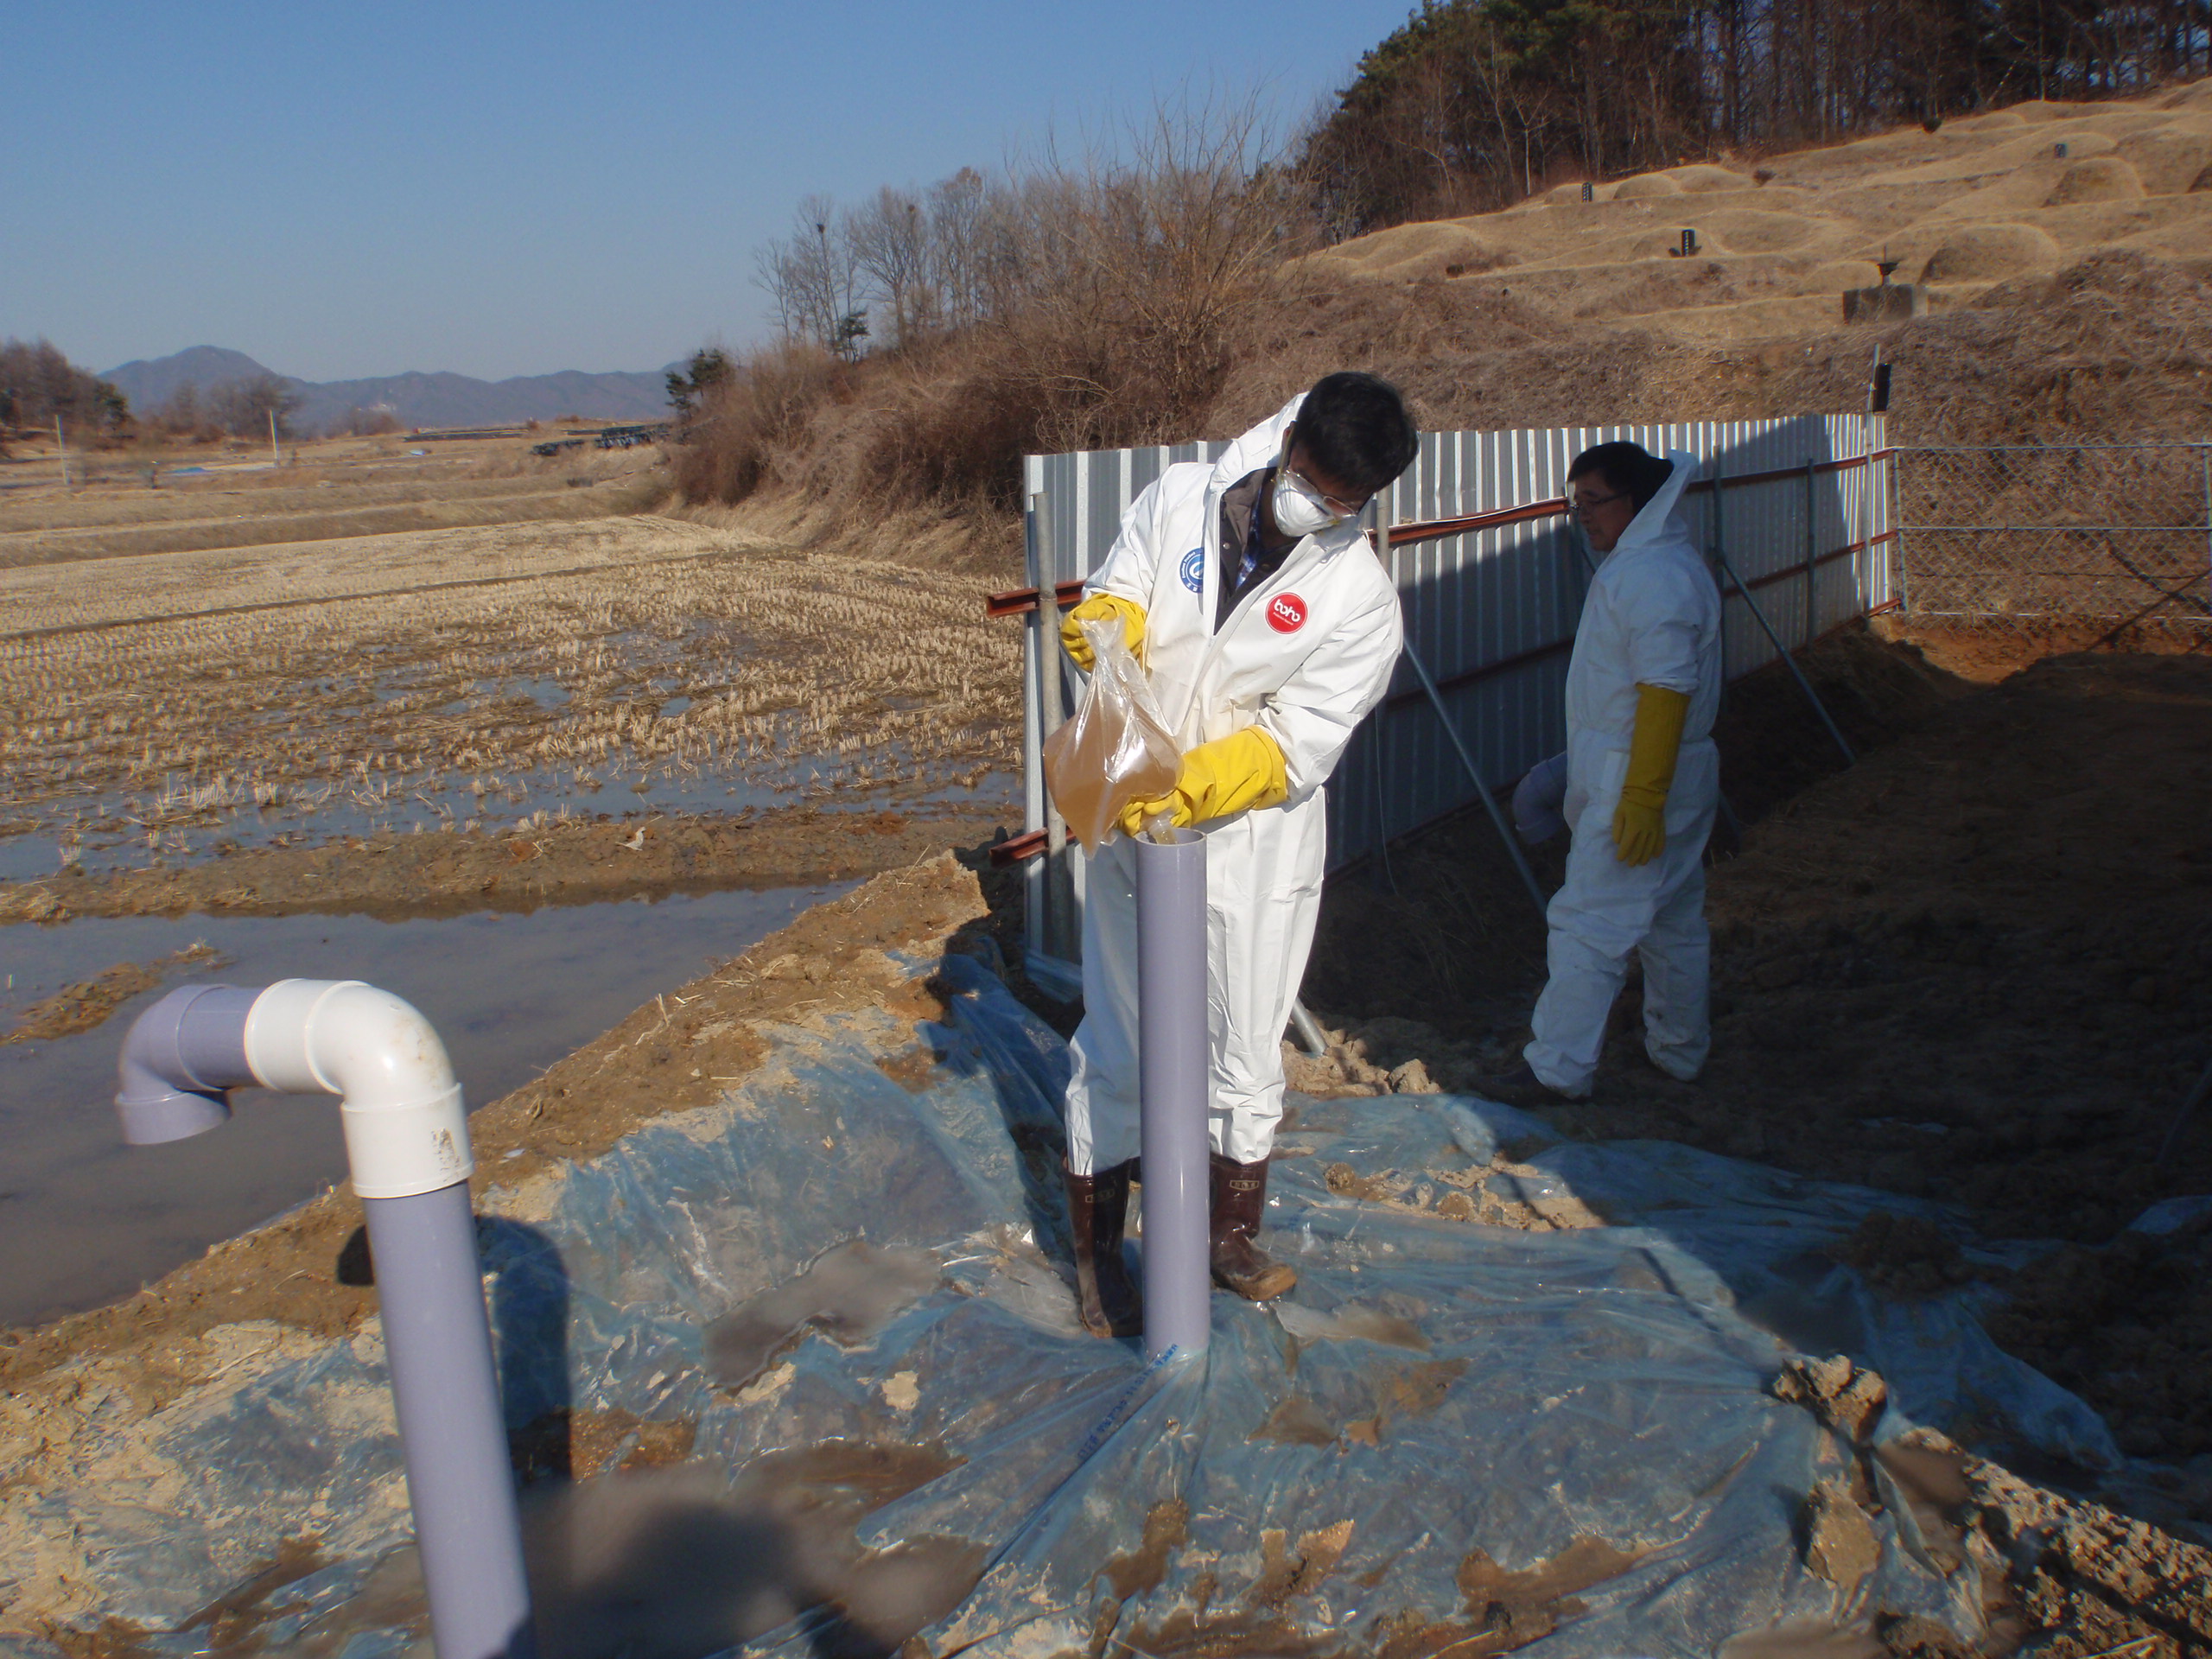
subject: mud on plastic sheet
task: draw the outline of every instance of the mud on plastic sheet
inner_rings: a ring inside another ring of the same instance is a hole
[[[2115,1460],[2102,1425],[2083,1406],[1989,1345],[1967,1294],[1906,1305],[1882,1300],[1821,1253],[1889,1198],[1656,1143],[1559,1144],[1522,1113],[1443,1096],[1306,1102],[1281,1141],[1269,1240],[1301,1270],[1294,1300],[1264,1309],[1217,1295],[1209,1355],[1147,1366],[1138,1345],[1082,1336],[1060,1276],[1058,1109],[1065,1049],[968,957],[935,964],[948,1021],[913,1031],[883,1013],[778,1032],[772,1057],[718,1106],[658,1120],[602,1157],[491,1198],[482,1228],[512,1425],[565,1427],[578,1483],[540,1480],[525,1501],[545,1656],[887,1653],[913,1635],[934,1655],[1171,1650],[1431,1653],[1455,1640],[1549,1655],[1700,1654],[1771,1626],[1866,1626],[1877,1613],[1916,1614],[1978,1633],[1977,1568],[1918,1534],[1911,1505],[1813,1414],[1769,1392],[1793,1350],[1846,1351],[1888,1377],[1891,1407],[1874,1438],[1962,1417],[2081,1465]],[[185,1400],[137,1429],[140,1478],[14,1497],[92,1548],[100,1588],[68,1623],[144,1625],[148,1651],[289,1650],[372,1659],[420,1641],[423,1613],[374,1330],[264,1367],[216,1401]],[[1586,1205],[1611,1224],[1543,1232],[1461,1221],[1471,1184],[1547,1214]],[[1388,1203],[1330,1189],[1335,1165],[1395,1194]]]

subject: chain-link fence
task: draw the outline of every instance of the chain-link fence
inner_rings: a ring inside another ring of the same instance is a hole
[[[1895,473],[1900,599],[1906,611],[1929,619],[2081,620],[2207,628],[2212,616],[2212,443],[1900,448]]]

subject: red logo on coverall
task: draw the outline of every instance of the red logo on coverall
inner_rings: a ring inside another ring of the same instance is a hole
[[[1266,616],[1269,626],[1276,632],[1287,634],[1294,632],[1304,625],[1307,615],[1306,603],[1296,594],[1284,594],[1274,598],[1267,607]]]

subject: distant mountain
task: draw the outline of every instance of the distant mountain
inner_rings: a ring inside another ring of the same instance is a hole
[[[204,390],[221,383],[258,377],[274,372],[245,353],[209,346],[198,346],[156,360],[137,359],[107,372],[102,376],[124,392],[135,410],[146,410],[164,403],[187,384]]]
[[[294,420],[305,431],[328,429],[353,410],[386,406],[409,428],[516,423],[531,419],[550,421],[568,414],[613,421],[662,419],[669,414],[664,371],[589,374],[570,371],[490,382],[450,372],[419,372],[321,384],[278,374],[302,398]],[[136,410],[157,408],[188,384],[203,391],[222,383],[276,373],[243,353],[200,345],[162,359],[129,362],[103,375],[124,392]]]

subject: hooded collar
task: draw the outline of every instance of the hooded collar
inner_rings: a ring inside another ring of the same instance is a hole
[[[1275,464],[1281,455],[1284,434],[1294,422],[1306,395],[1300,392],[1274,414],[1236,439],[1217,462],[1208,486],[1208,499],[1214,512],[1226,491],[1250,473]],[[1352,544],[1363,535],[1357,515],[1303,539],[1313,541],[1325,556]]]
[[[1700,471],[1700,463],[1693,453],[1683,450],[1669,450],[1666,457],[1674,467],[1668,480],[1636,515],[1607,557],[1668,539],[1686,539],[1690,533],[1687,509],[1681,505],[1681,497]]]

